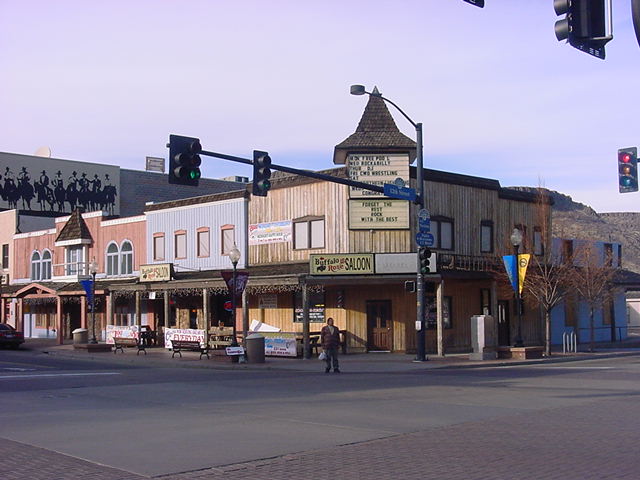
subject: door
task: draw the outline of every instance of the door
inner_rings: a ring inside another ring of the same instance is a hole
[[[498,346],[506,346],[511,345],[510,332],[509,309],[509,301],[498,301]]]
[[[386,300],[380,301],[366,301],[367,323],[367,343],[368,351],[391,351],[391,339],[392,335],[391,328],[391,301]]]

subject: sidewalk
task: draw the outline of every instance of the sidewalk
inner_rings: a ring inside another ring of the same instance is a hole
[[[594,352],[582,351],[570,354],[564,354],[560,351],[553,351],[552,356],[548,358],[525,360],[516,360],[506,359],[483,361],[470,361],[468,353],[446,355],[442,357],[428,354],[428,362],[414,362],[414,355],[395,353],[372,353],[340,355],[341,371],[346,374],[357,373],[406,373],[436,369],[465,368],[477,368],[554,363],[635,355],[640,355],[640,341],[635,339],[629,341],[606,344],[597,344]],[[267,370],[293,371],[315,373],[324,371],[324,364],[315,357],[311,359],[267,357],[264,364],[242,363],[231,363],[228,357],[219,354],[211,355],[211,359],[199,359],[199,354],[194,352],[183,352],[183,357],[171,358],[172,352],[160,347],[149,348],[145,354],[136,355],[135,349],[125,349],[125,353],[102,352],[98,353],[89,353],[84,350],[75,350],[72,345],[57,345],[54,340],[28,339],[22,348],[55,356],[91,361],[106,361],[138,366],[147,366],[157,368],[206,368],[241,371],[246,370],[256,371]]]

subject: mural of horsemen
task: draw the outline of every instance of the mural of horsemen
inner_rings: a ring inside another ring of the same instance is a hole
[[[99,166],[74,162],[39,158],[28,165],[8,165],[0,166],[0,197],[2,201],[0,207],[35,213],[41,212],[47,215],[52,215],[72,212],[76,207],[81,207],[86,211],[104,211],[111,215],[117,215],[119,208],[118,196],[119,168],[114,166]]]

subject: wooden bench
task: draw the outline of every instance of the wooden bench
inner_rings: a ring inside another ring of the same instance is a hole
[[[233,327],[214,327],[209,330],[209,343],[210,348],[215,349],[223,349],[228,346],[231,346],[233,337]]]
[[[182,356],[182,350],[189,351],[195,351],[200,353],[200,360],[204,354],[209,359],[209,346],[202,346],[200,342],[198,341],[172,340],[171,343],[173,352],[172,355],[172,359],[177,352],[181,358]]]
[[[147,354],[145,345],[137,340],[136,338],[126,337],[114,337],[114,353],[115,355],[119,349],[124,354],[124,347],[137,347],[137,351],[136,355],[139,355],[140,351],[142,351]]]

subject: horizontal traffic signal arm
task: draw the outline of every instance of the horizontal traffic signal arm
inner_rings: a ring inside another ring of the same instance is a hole
[[[384,193],[384,188],[379,186],[351,180],[306,170],[302,170],[272,163],[269,168],[284,172],[331,182],[359,188],[380,193]],[[199,155],[203,155],[228,160],[249,165],[253,165],[253,160],[224,154],[220,153],[202,150]]]

